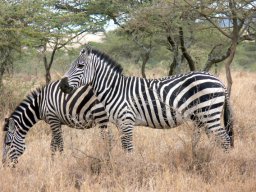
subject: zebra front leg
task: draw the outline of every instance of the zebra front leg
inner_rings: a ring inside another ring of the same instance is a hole
[[[120,130],[121,128],[121,134],[122,132],[121,138],[122,146],[125,151],[129,152],[133,151],[133,146],[132,142],[133,138],[133,133],[132,133],[134,125],[133,123],[132,123],[128,120],[124,120],[123,122],[119,124]]]
[[[61,125],[60,122],[52,122],[50,123],[52,132],[51,149],[52,153],[53,156],[56,152],[57,151],[62,152],[64,147],[62,133]]]
[[[105,108],[101,103],[97,103],[91,110],[91,112],[94,122],[99,125],[100,131],[101,136],[103,140],[108,139],[108,144],[110,150],[112,148],[112,144],[113,136],[111,131],[108,127],[109,121],[109,117],[106,111],[105,112]]]

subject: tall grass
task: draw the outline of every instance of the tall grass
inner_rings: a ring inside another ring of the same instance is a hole
[[[188,123],[171,130],[156,130],[143,127],[136,127],[134,133],[134,141],[135,149],[133,153],[127,155],[121,148],[119,132],[114,125],[110,126],[114,134],[113,148],[109,149],[104,141],[100,138],[98,128],[82,131],[64,127],[64,154],[57,154],[52,159],[50,148],[50,141],[51,137],[49,126],[42,121],[31,129],[26,139],[27,149],[20,159],[16,168],[0,167],[0,192],[19,191],[38,191],[42,192],[55,191],[149,191],[245,191],[256,191],[256,120],[255,116],[256,106],[254,99],[256,98],[256,73],[234,72],[232,101],[235,118],[235,148],[228,153],[225,153],[211,142],[204,133],[193,154],[191,140],[194,128]],[[14,104],[9,98],[6,102],[6,109]],[[15,99],[19,99],[12,91],[13,84],[9,91]]]

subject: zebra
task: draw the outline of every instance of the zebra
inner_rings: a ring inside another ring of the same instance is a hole
[[[63,152],[63,141],[61,125],[66,125],[78,129],[87,129],[92,128],[97,123],[101,129],[102,138],[104,136],[103,130],[106,130],[109,121],[107,112],[105,111],[105,107],[100,103],[90,86],[86,85],[81,87],[71,94],[66,94],[59,90],[60,80],[52,82],[33,91],[19,104],[9,118],[5,118],[5,123],[3,129],[4,133],[3,156],[2,162],[4,163],[8,160],[13,166],[18,162],[18,158],[22,155],[25,149],[25,138],[30,128],[40,120],[43,120],[50,125],[52,133],[51,146],[52,155],[57,151]]]
[[[121,129],[122,137],[122,147],[128,152],[133,150],[132,138],[134,126],[144,126],[159,129],[163,129],[176,127],[186,120],[192,120],[199,129],[204,128],[208,136],[213,135],[220,145],[226,150],[233,147],[233,122],[232,113],[227,90],[222,82],[216,77],[206,72],[192,72],[156,79],[149,79],[123,75],[121,66],[106,54],[98,50],[88,47],[82,49],[78,58],[71,64],[70,68],[65,74],[62,80],[64,86],[59,86],[64,92],[69,93],[73,91],[81,85],[90,84],[99,100],[103,103],[109,115],[109,120],[117,125]],[[221,123],[222,112],[224,108],[224,129]]]

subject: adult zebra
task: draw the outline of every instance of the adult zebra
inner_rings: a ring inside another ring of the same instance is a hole
[[[182,123],[184,119],[189,119],[193,121],[200,127],[204,126],[207,134],[213,133],[226,150],[233,145],[233,124],[227,91],[219,79],[205,72],[195,72],[157,79],[152,80],[136,77],[127,77],[122,74],[122,68],[108,56],[95,49],[85,48],[80,52],[80,56],[74,61],[62,80],[64,86],[59,86],[63,91],[67,93],[84,84],[90,84],[98,98],[105,106],[110,116],[110,121],[116,123],[123,133],[122,140],[123,147],[129,151],[133,149],[132,142],[132,131],[134,126],[139,125],[162,129],[174,127]],[[221,114],[224,107],[224,118],[225,130],[221,125]]]
[[[63,151],[63,142],[61,125],[66,125],[78,129],[90,129],[95,123],[99,124],[103,135],[103,131],[107,126],[108,120],[108,116],[103,105],[98,101],[90,86],[83,86],[81,87],[71,94],[66,94],[59,90],[60,81],[55,81],[32,92],[18,105],[14,111],[6,121],[3,129],[5,132],[3,150],[3,164],[8,159],[12,164],[16,164],[18,161],[18,157],[25,151],[25,138],[27,133],[34,124],[41,120],[43,120],[50,125],[52,132],[51,149],[53,153],[57,151]]]

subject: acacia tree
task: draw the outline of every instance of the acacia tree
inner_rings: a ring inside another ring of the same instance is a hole
[[[60,4],[60,7],[73,12],[84,12],[88,13],[93,12],[95,16],[103,17],[106,19],[111,19],[125,31],[131,38],[136,43],[146,50],[151,50],[154,45],[154,40],[156,35],[165,37],[169,48],[173,53],[173,61],[168,74],[171,74],[179,63],[185,59],[189,66],[190,70],[195,70],[195,60],[189,51],[189,47],[200,42],[200,38],[193,41],[193,33],[199,33],[203,30],[208,29],[220,32],[220,42],[212,43],[217,39],[207,38],[205,44],[211,44],[212,49],[209,50],[207,60],[203,69],[208,70],[215,64],[226,59],[226,71],[228,82],[228,88],[230,93],[232,82],[230,65],[234,57],[237,44],[241,41],[246,40],[250,40],[254,38],[251,25],[255,19],[255,4],[253,0],[241,1],[228,0],[214,1],[210,0],[202,1],[186,1],[188,0],[178,1],[174,0],[168,1],[161,0],[157,1],[125,1],[121,0],[109,1],[97,0],[99,1],[85,1],[81,3],[70,0]],[[222,49],[223,39],[230,40],[229,44],[224,52],[218,51]],[[225,20],[232,24],[226,27],[221,25]],[[148,40],[150,49],[144,45]]]
[[[33,41],[34,39],[32,46],[35,47],[40,48],[42,55],[45,71],[45,79],[48,84],[51,80],[51,75],[50,71],[53,64],[55,55],[58,50],[65,48],[67,49],[67,45],[73,44],[75,38],[83,33],[88,32],[93,32],[101,30],[104,23],[99,21],[96,24],[94,20],[90,15],[83,12],[77,13],[70,13],[65,10],[57,8],[56,4],[60,1],[53,0],[49,0],[45,1],[42,0],[34,2],[32,6],[37,13],[31,17],[27,17],[30,30],[28,28],[27,32]]]
[[[22,20],[24,16],[24,14],[20,8],[19,10],[17,6],[15,3],[3,1],[0,5],[0,89],[2,86],[2,82],[3,76],[5,72],[10,70],[13,66],[13,61],[15,52],[20,51],[22,39],[21,34],[24,26],[22,22]]]
[[[211,1],[213,0],[201,1],[196,1],[192,2],[190,1],[184,0],[192,9],[190,10],[199,15],[198,19],[208,23],[213,27],[223,36],[229,40],[230,44],[225,62],[226,76],[228,84],[228,90],[229,94],[231,93],[232,81],[231,71],[230,68],[236,52],[237,45],[241,42],[245,40],[255,40],[256,32],[255,34],[255,29],[253,26],[255,22],[256,12],[256,4],[255,0],[248,0],[244,1],[240,0],[239,1],[231,0]]]
[[[8,1],[3,1],[0,5],[0,51],[1,55],[0,62],[0,82],[2,82],[2,77],[6,70],[12,67],[13,56],[16,51],[20,51],[24,46],[35,48],[41,50],[45,71],[45,75],[46,83],[50,83],[51,79],[50,71],[54,61],[54,56],[58,50],[64,48],[74,42],[72,41],[79,35],[86,32],[93,32],[102,30],[104,24],[104,20],[100,21],[98,18],[96,23],[95,18],[90,14],[84,12],[76,13],[72,13],[56,8],[56,4],[60,1],[54,0],[42,0],[36,1],[26,0],[22,1],[10,0]]]
[[[145,71],[145,67],[150,57],[150,54],[152,50],[152,41],[153,33],[140,33],[139,30],[131,30],[130,26],[127,25],[127,21],[129,21],[132,16],[131,15],[132,12],[145,4],[151,3],[151,0],[133,1],[126,1],[122,0],[108,1],[101,0],[95,1],[90,1],[78,2],[74,0],[70,0],[63,2],[59,2],[56,6],[60,9],[69,11],[75,13],[84,13],[88,14],[93,15],[97,22],[102,20],[106,21],[113,20],[115,24],[119,26],[120,28],[119,34],[121,34],[132,40],[141,52],[140,57],[142,59],[142,63],[141,72],[143,77],[146,77]]]
[[[179,1],[160,1],[162,0],[149,4],[131,12],[131,18],[126,22],[131,31],[135,31],[143,34],[148,33],[152,33],[157,41],[155,43],[159,44],[159,40],[165,46],[172,52],[171,62],[168,75],[172,75],[176,72],[176,68],[186,61],[187,64],[190,71],[193,71],[197,69],[202,69],[202,67],[196,66],[196,63],[198,63],[190,52],[190,48],[198,45],[205,41],[208,43],[204,43],[209,51],[207,61],[206,59],[204,70],[209,71],[213,64],[214,64],[222,61],[227,58],[230,53],[230,49],[223,53],[217,50],[222,49],[223,38],[215,38],[199,39],[202,37],[197,34],[203,34],[203,30],[205,35],[211,33],[212,29],[203,22],[198,22],[199,14],[197,13],[191,12],[191,8],[186,3]]]

